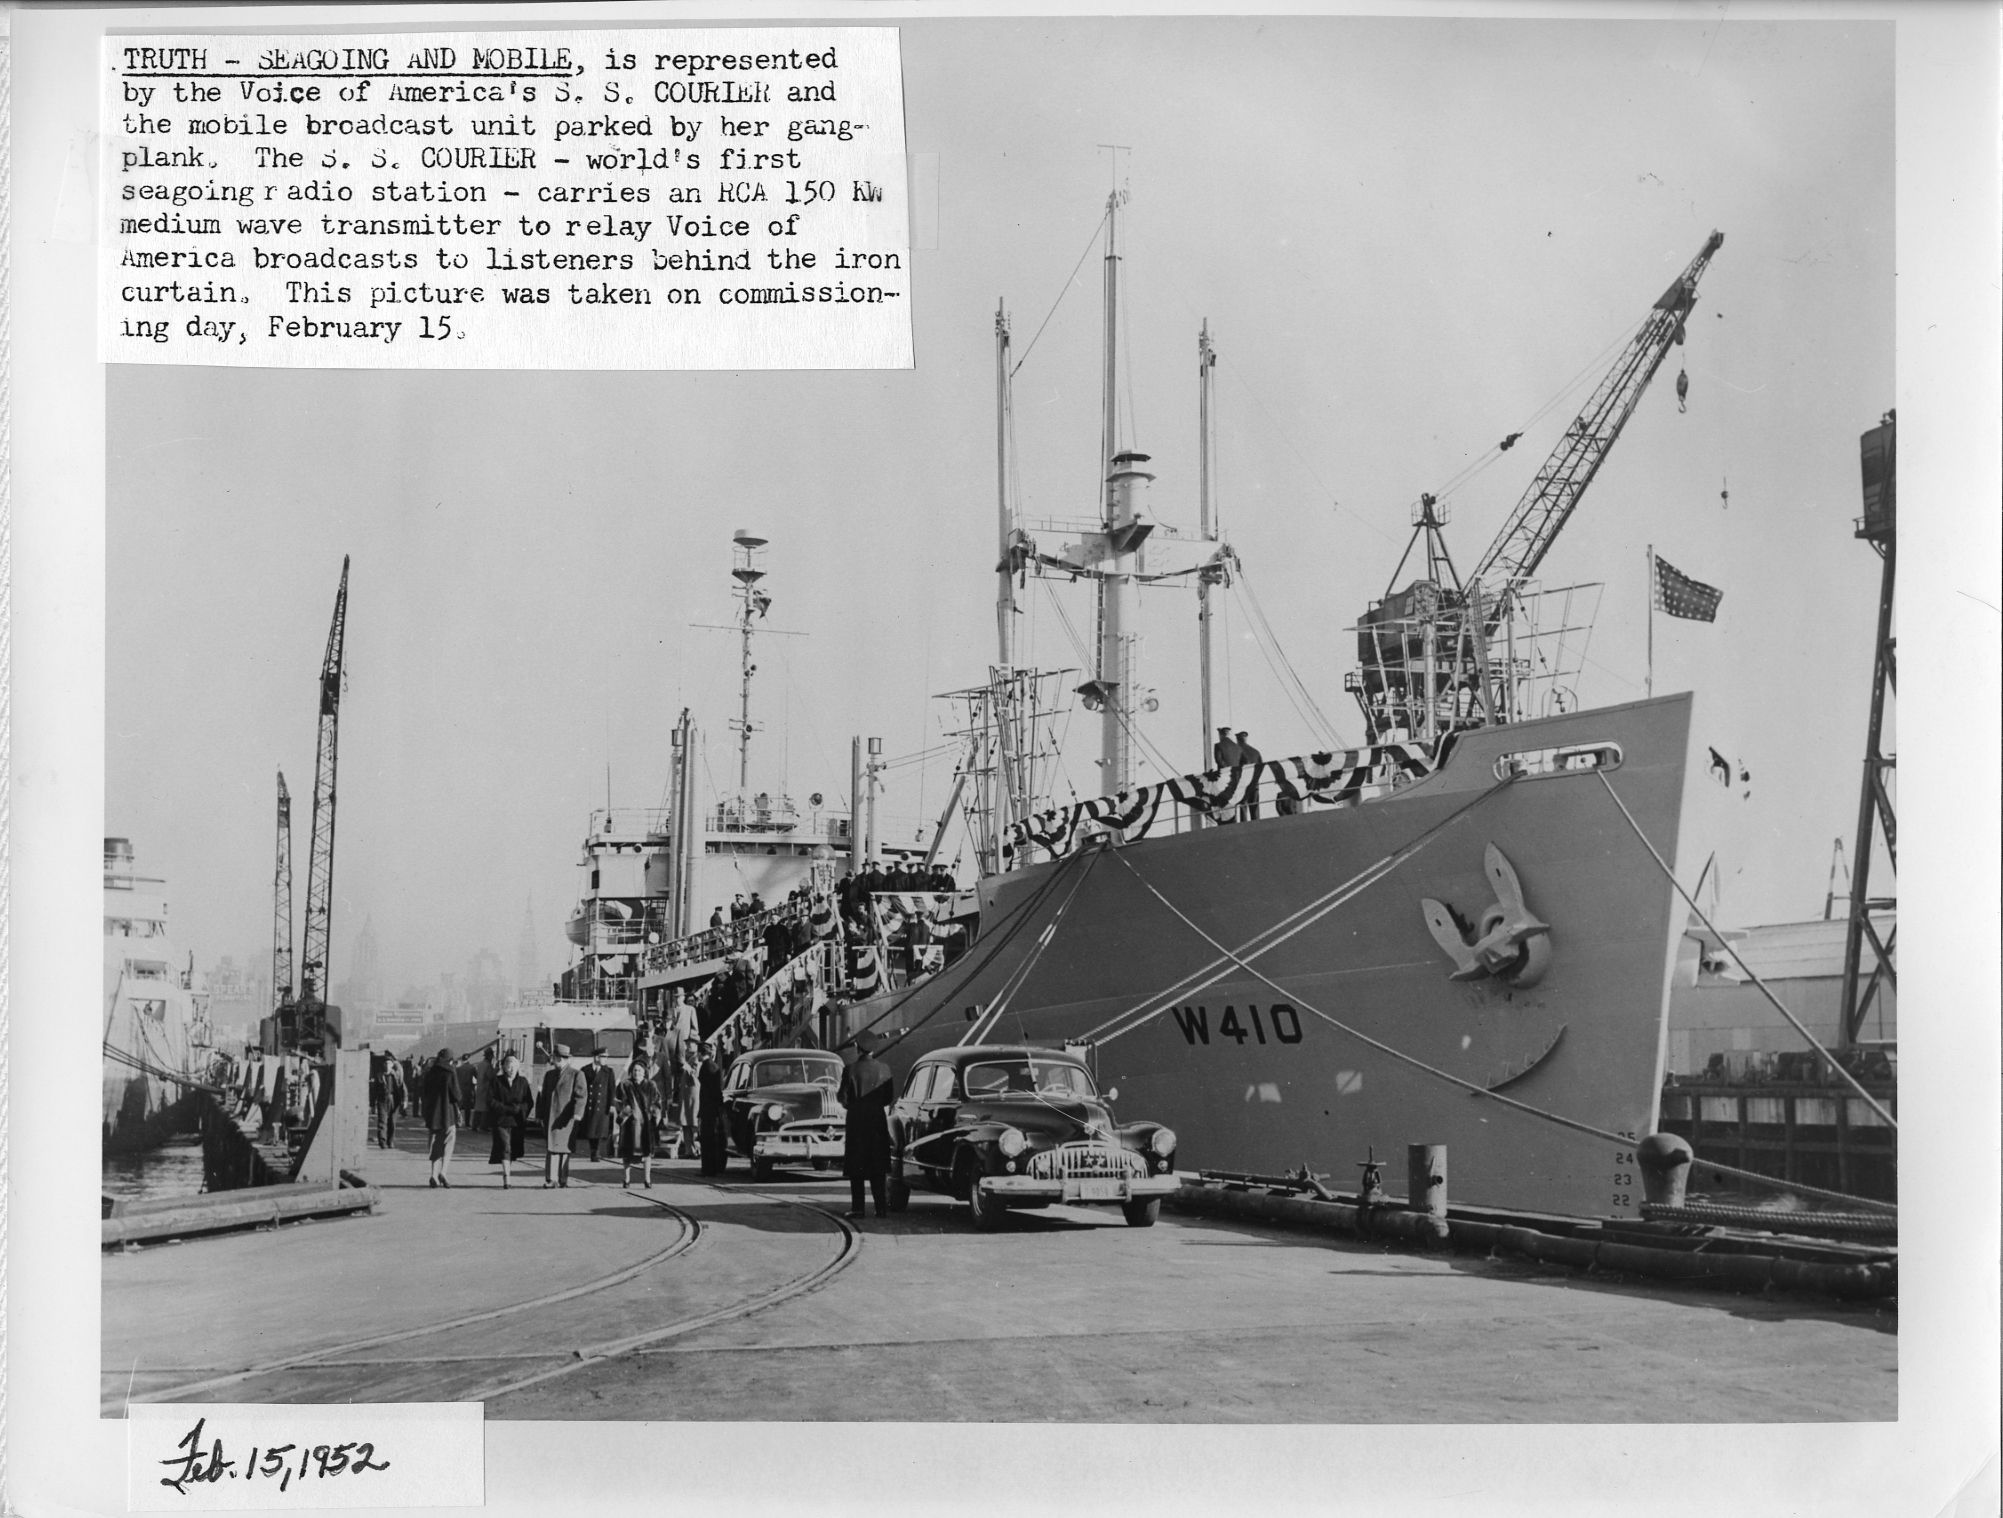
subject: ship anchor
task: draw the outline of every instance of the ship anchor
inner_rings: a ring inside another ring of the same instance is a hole
[[[1449,978],[1459,981],[1477,980],[1489,974],[1514,987],[1526,988],[1539,982],[1548,970],[1551,956],[1550,926],[1529,912],[1515,868],[1492,842],[1485,849],[1484,872],[1497,898],[1481,915],[1472,941],[1465,933],[1460,919],[1449,905],[1428,897],[1420,902],[1430,932],[1456,965]]]

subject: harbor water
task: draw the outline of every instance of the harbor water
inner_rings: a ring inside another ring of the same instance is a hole
[[[176,1134],[159,1148],[141,1153],[106,1155],[103,1160],[101,1186],[102,1195],[121,1201],[149,1201],[201,1194],[204,1189],[203,1149],[199,1132]]]

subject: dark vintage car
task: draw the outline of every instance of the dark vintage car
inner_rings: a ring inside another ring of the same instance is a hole
[[[726,1077],[723,1092],[726,1121],[733,1147],[751,1161],[753,1180],[766,1180],[777,1165],[808,1165],[821,1170],[842,1159],[846,1115],[836,1098],[843,1067],[838,1055],[816,1049],[780,1048],[747,1051],[734,1060]]]
[[[1176,1190],[1174,1133],[1156,1122],[1117,1123],[1110,1105],[1117,1091],[1100,1094],[1083,1059],[1064,1050],[1021,1046],[958,1046],[926,1053],[917,1060],[890,1115],[893,1158],[888,1200],[891,1210],[903,1210],[914,1187],[944,1193],[966,1202],[976,1227],[992,1230],[1009,1208],[1041,1208],[1055,1203],[1118,1204],[1130,1226],[1148,1227],[1157,1220],[1161,1197]]]

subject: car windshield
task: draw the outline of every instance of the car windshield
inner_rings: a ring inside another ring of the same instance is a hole
[[[588,1057],[595,1047],[603,1047],[608,1062],[631,1060],[633,1050],[633,1032],[629,1029],[600,1029],[552,1027],[540,1031],[538,1056],[547,1060],[550,1049],[559,1044],[567,1047],[573,1059]]]
[[[1021,1056],[968,1066],[963,1073],[964,1086],[970,1097],[1019,1094],[1034,1094],[1057,1098],[1092,1098],[1095,1093],[1089,1073],[1079,1065],[1067,1061]]]
[[[758,1061],[752,1074],[750,1084],[759,1087],[787,1084],[815,1083],[832,1089],[839,1084],[841,1069],[840,1058],[830,1056],[818,1058],[793,1057]]]

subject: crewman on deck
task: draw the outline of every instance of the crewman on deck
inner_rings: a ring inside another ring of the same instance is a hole
[[[1244,730],[1239,730],[1235,735],[1239,752],[1239,762],[1242,766],[1255,767],[1262,762],[1263,757],[1259,750],[1250,743]],[[1257,820],[1261,814],[1258,796],[1256,772],[1249,782],[1246,801],[1241,813],[1249,820]]]

